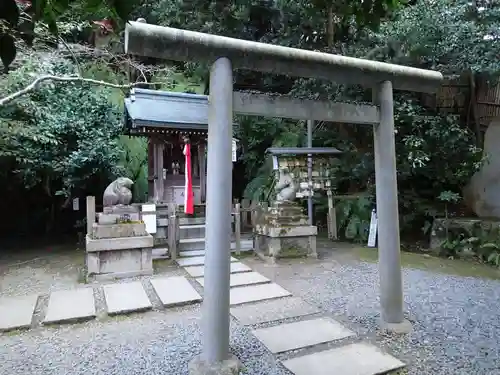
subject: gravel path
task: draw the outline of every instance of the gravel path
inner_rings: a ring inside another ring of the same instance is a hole
[[[281,266],[274,268],[264,266],[258,262],[248,261],[249,265],[259,272],[278,281],[281,285],[296,295],[332,314],[340,321],[346,322],[354,330],[388,349],[398,358],[409,364],[409,374],[500,375],[500,282],[469,277],[452,276],[408,269],[404,271],[405,297],[407,316],[414,326],[411,335],[396,337],[385,337],[377,329],[379,315],[378,288],[378,273],[376,264],[362,263],[342,265],[334,261],[298,266]]]
[[[413,323],[414,330],[409,336],[387,337],[377,331],[378,307],[377,294],[378,278],[376,265],[367,263],[341,262],[333,260],[294,262],[288,265],[267,266],[253,259],[245,259],[245,263],[274,280],[294,294],[319,307],[347,325],[366,340],[376,342],[409,364],[408,374],[500,375],[500,282],[471,278],[457,277],[415,270],[405,270],[405,296],[409,318]],[[6,334],[0,337],[0,375],[28,374],[32,375],[95,374],[123,375],[144,373],[182,375],[187,374],[187,363],[201,348],[199,323],[200,312],[197,306],[170,312],[153,312],[137,315],[56,328],[43,328],[19,334]],[[249,330],[232,321],[231,349],[243,362],[247,369],[241,374],[290,375],[251,334]]]

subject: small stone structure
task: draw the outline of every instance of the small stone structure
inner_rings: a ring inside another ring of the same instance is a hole
[[[269,209],[265,212],[260,212],[254,231],[255,236],[254,241],[254,248],[257,255],[263,259],[273,262],[280,258],[303,256],[317,257],[316,244],[317,226],[309,226],[307,216],[302,212],[302,208],[292,201],[275,201]]]
[[[444,218],[436,218],[434,220],[431,232],[429,250],[439,254],[442,250],[442,245],[447,239],[451,241],[459,239],[467,240],[468,239],[477,239],[477,242],[497,242],[500,234],[500,220],[494,219],[468,218],[452,218],[448,219]],[[477,243],[473,240],[468,246],[472,247]]]
[[[145,224],[140,219],[139,207],[135,206],[119,204],[115,206],[105,206],[102,213],[95,214],[95,197],[87,197],[87,219],[86,254],[87,280],[98,280],[130,277],[153,274],[152,254],[153,236],[147,233]],[[131,201],[126,197],[115,197],[113,201]],[[128,196],[127,188],[119,190]],[[104,202],[108,202],[106,198],[105,192]],[[110,187],[118,181],[119,179],[112,183]]]

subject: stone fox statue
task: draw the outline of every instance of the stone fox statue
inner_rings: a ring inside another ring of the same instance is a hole
[[[129,205],[132,199],[132,193],[130,189],[133,185],[133,181],[128,178],[124,177],[120,177],[112,182],[105,190],[103,197],[103,206],[108,207],[118,205]]]

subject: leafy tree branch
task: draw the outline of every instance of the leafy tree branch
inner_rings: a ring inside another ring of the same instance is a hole
[[[135,87],[141,85],[154,85],[159,83],[157,82],[138,82],[126,84],[117,84],[100,80],[91,79],[78,76],[66,76],[44,75],[36,79],[30,84],[24,88],[9,95],[1,99],[0,100],[0,106],[3,106],[17,99],[22,96],[32,92],[36,90],[41,84],[47,81],[60,82],[76,82],[87,83],[93,85],[98,85],[112,88],[121,89],[125,89]]]

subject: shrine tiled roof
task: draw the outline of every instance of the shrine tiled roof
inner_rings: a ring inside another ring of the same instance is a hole
[[[169,92],[136,88],[130,91],[130,96],[125,99],[125,117],[127,128],[132,131],[143,127],[168,129],[173,130],[190,130],[207,131],[208,113],[208,96],[204,95]]]

